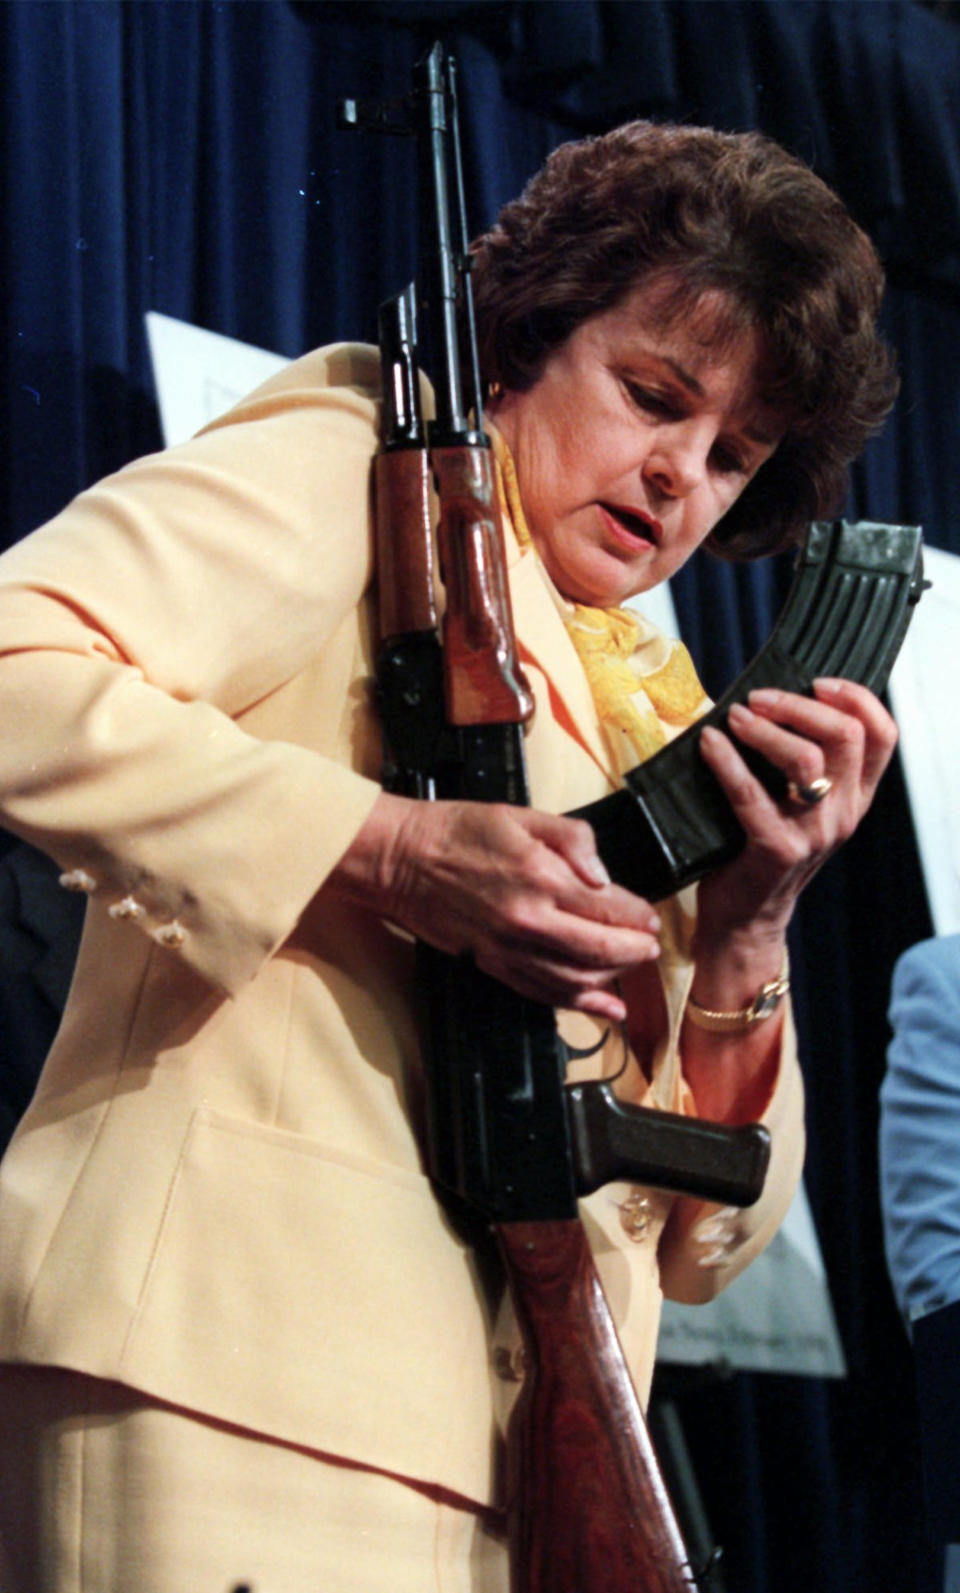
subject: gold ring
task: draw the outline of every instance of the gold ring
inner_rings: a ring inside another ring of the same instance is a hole
[[[833,782],[829,777],[825,776],[813,781],[810,785],[800,786],[794,781],[788,781],[787,791],[789,799],[797,804],[807,807],[815,806],[825,799],[832,788]]]

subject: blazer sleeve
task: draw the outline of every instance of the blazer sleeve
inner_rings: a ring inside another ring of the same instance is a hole
[[[675,1201],[660,1238],[658,1256],[662,1290],[667,1297],[688,1304],[708,1302],[730,1284],[769,1243],[783,1222],[802,1175],[805,1147],[804,1094],[793,1014],[788,1000],[782,1025],[778,1066],[767,1104],[759,1119],[771,1135],[771,1158],[763,1190],[756,1204],[743,1209],[684,1198]],[[691,1092],[683,1076],[680,1037],[686,1003],[694,975],[695,890],[689,890],[659,905],[664,925],[664,949],[657,966],[662,986],[666,1013],[665,1031],[654,1065],[654,1086],[660,1106],[691,1115],[695,1109]]]
[[[307,355],[190,443],[138,461],[89,491],[0,559],[0,809],[7,827],[58,860],[65,880],[176,950],[214,985],[230,993],[245,983],[286,936],[369,812],[378,784],[303,744],[256,738],[236,720],[299,673],[355,612],[371,579],[368,470],[376,436],[375,352],[347,348]]]
[[[744,1209],[701,1202],[689,1221],[689,1202],[682,1203],[687,1209],[683,1223],[667,1222],[661,1241],[659,1255],[662,1287],[666,1297],[686,1303],[705,1303],[721,1292],[766,1248],[784,1220],[802,1175],[805,1148],[804,1097],[792,1016],[788,1010],[782,1033],[780,1065],[773,1093],[760,1120],[771,1134],[771,1157],[763,1192],[755,1204]]]

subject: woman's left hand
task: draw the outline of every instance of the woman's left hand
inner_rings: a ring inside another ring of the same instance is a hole
[[[701,754],[723,787],[748,840],[739,856],[700,883],[698,937],[702,943],[759,933],[765,938],[783,935],[799,894],[817,869],[852,833],[867,810],[896,745],[897,726],[878,698],[865,688],[841,679],[818,679],[811,699],[774,688],[751,692],[747,707],[735,706],[729,716],[730,729],[743,744],[762,753],[783,772],[797,792],[828,780],[827,794],[819,801],[805,803],[796,795],[778,803],[753,776],[727,735],[707,727],[701,738]]]

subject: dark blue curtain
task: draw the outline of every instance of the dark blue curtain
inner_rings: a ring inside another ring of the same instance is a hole
[[[417,54],[439,33],[460,55],[469,207],[474,227],[484,226],[558,141],[638,115],[705,121],[727,128],[760,127],[805,157],[839,190],[881,247],[890,275],[887,328],[900,353],[904,389],[893,420],[854,473],[850,512],[924,524],[929,542],[960,552],[960,30],[952,7],[905,0],[524,0],[301,3],[289,0],[84,0],[53,4],[11,0],[0,7],[2,327],[3,542],[12,542],[102,473],[160,444],[142,318],[151,308],[290,355],[340,336],[372,337],[376,303],[412,275],[415,226],[410,152],[397,140],[359,140],[334,129],[336,98],[402,93]],[[728,1593],[922,1593],[935,1585],[922,1530],[909,1351],[886,1281],[880,1247],[875,1142],[890,973],[897,953],[930,930],[901,775],[895,768],[861,833],[812,885],[791,939],[809,1107],[808,1185],[851,1375],[841,1383],[742,1375],[680,1390],[678,1398],[707,1512],[723,1544]],[[0,863],[0,1109],[12,1123],[30,1087],[61,1003],[77,925],[70,909],[55,908],[44,863],[7,839]],[[679,616],[711,690],[724,685],[770,633],[790,577],[783,560],[741,570],[701,558],[676,581]]]

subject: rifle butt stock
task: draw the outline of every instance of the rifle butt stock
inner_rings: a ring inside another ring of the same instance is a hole
[[[506,1474],[512,1593],[693,1593],[696,1583],[581,1223],[577,1220],[501,1223],[495,1230],[524,1338],[525,1382],[508,1426]]]

